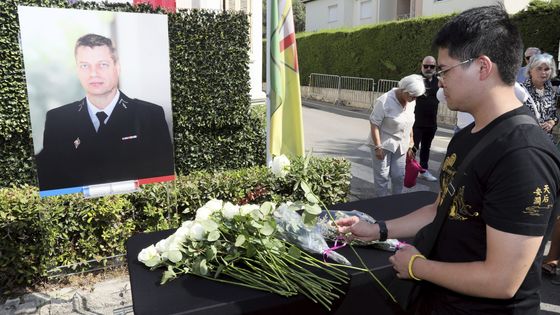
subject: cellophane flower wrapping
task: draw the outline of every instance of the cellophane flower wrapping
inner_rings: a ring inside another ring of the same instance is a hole
[[[349,211],[337,210],[323,210],[319,215],[315,230],[326,239],[330,241],[336,241],[340,236],[336,226],[332,219],[336,220],[353,216],[357,216],[362,221],[364,221],[370,224],[374,224],[376,220],[367,214],[356,210]],[[395,251],[400,246],[401,242],[396,239],[388,239],[385,241],[366,241],[358,239],[353,239],[351,242],[352,245],[363,246],[370,246],[389,251]]]
[[[318,254],[324,254],[330,259],[344,265],[352,265],[345,257],[338,253],[333,251],[328,251],[329,247],[320,229],[318,229],[314,226],[309,227],[305,225],[301,216],[294,209],[290,209],[290,204],[284,203],[278,207],[274,213],[274,217],[280,234],[282,238],[308,252]]]

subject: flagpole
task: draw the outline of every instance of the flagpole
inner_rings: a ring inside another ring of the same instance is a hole
[[[277,1],[275,0],[267,0],[266,15],[266,79],[266,117],[267,121],[266,136],[266,160],[267,166],[270,166],[272,159],[270,147],[270,138],[271,116],[270,92],[271,88],[270,69],[270,56],[271,52],[270,51],[271,29],[270,27],[271,23],[271,1]]]

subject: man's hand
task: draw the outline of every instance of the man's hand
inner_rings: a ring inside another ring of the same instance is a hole
[[[396,272],[397,277],[401,279],[411,279],[408,269],[408,265],[413,255],[420,254],[420,253],[414,246],[409,245],[399,248],[393,256],[389,257],[389,261],[393,266],[393,268]]]
[[[351,216],[353,217],[343,218],[336,221],[336,225],[338,226],[338,232],[346,236],[347,240],[358,239],[366,241],[377,240],[379,237],[379,231],[377,225],[362,221],[356,216]]]

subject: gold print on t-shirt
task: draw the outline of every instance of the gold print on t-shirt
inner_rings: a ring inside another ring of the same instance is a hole
[[[541,188],[537,187],[533,193],[534,197],[533,201],[533,205],[526,208],[523,213],[533,216],[539,216],[543,215],[541,210],[551,209],[553,206],[550,199],[551,195],[550,189],[548,185],[545,185]]]
[[[450,208],[449,217],[452,220],[458,220],[462,221],[466,220],[470,217],[475,217],[479,215],[479,212],[473,211],[472,206],[465,203],[464,196],[465,186],[462,186],[458,191],[454,197],[452,204]]]
[[[457,156],[454,152],[453,154],[445,158],[444,162],[442,163],[441,170],[442,175],[443,173],[442,179],[440,184],[442,195],[442,199],[441,197],[439,205],[443,204],[444,199],[448,197],[448,185],[452,179],[455,175],[456,171],[453,167],[456,161]]]

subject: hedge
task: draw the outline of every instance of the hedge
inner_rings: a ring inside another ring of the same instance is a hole
[[[163,183],[144,186],[141,192],[125,195],[116,195],[95,199],[85,199],[80,195],[66,195],[40,199],[36,187],[28,185],[0,189],[0,289],[0,294],[9,295],[13,289],[43,281],[51,268],[96,259],[103,263],[105,257],[124,253],[124,243],[134,232],[162,230],[179,226],[182,221],[193,217],[193,212],[210,199],[215,198],[231,201],[238,204],[271,201],[303,200],[301,189],[293,189],[302,177],[326,205],[345,202],[350,183],[350,163],[342,159],[328,158],[311,158],[307,168],[303,168],[303,158],[292,160],[292,171],[284,178],[276,178],[264,165],[238,170],[202,172],[197,171],[185,176],[181,176],[173,183]],[[87,268],[87,264],[76,268]]]
[[[433,38],[443,24],[455,15],[423,17],[362,26],[349,29],[339,29],[297,34],[298,56],[301,85],[308,85],[310,73],[316,73],[379,79],[390,79],[397,80],[409,74],[418,72],[420,63],[423,57],[430,54],[436,56],[437,52],[432,49]],[[537,5],[532,5],[527,9],[512,16],[513,23],[518,26],[526,47],[533,46],[539,47],[556,57],[558,53],[558,43],[560,39],[560,28],[557,20],[560,15],[560,4],[541,3]],[[263,42],[263,60],[266,60],[266,42]],[[266,81],[265,65],[263,65],[263,82]]]
[[[191,10],[168,14],[174,138],[177,174],[183,175],[193,171],[206,169],[215,170],[232,169],[265,164],[265,131],[260,127],[262,122],[250,113],[250,91],[248,66],[249,60],[248,15],[242,12],[225,11]],[[36,185],[36,176],[31,135],[25,78],[18,40],[19,28],[17,13],[17,5],[163,14],[167,14],[161,10],[153,10],[150,5],[140,5],[81,2],[70,4],[65,0],[6,0],[0,2],[0,86],[0,187],[25,184]]]

